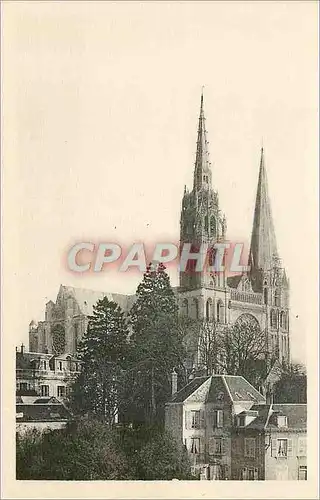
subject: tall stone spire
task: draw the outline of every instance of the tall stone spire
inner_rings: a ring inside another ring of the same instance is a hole
[[[260,167],[257,191],[253,225],[249,258],[249,264],[252,270],[267,270],[272,268],[274,260],[274,258],[278,259],[278,254],[275,234],[272,215],[270,202],[269,198],[264,156],[264,150],[262,146],[261,151]]]
[[[203,91],[202,89],[201,98],[199,120],[198,126],[197,147],[195,164],[194,175],[194,189],[200,189],[203,187],[211,186],[211,168],[209,158],[208,143],[207,139],[205,126],[204,105]]]

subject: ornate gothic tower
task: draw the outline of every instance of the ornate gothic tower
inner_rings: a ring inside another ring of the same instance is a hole
[[[254,291],[263,294],[263,301],[266,312],[266,326],[268,342],[268,348],[271,359],[276,359],[288,363],[290,359],[289,330],[289,285],[285,270],[282,266],[277,247],[270,202],[268,192],[268,186],[265,166],[264,151],[262,147],[261,151],[260,166],[252,233],[249,260],[252,287]]]
[[[212,174],[208,148],[207,133],[205,126],[205,121],[203,99],[203,93],[201,99],[200,112],[198,128],[197,147],[194,174],[193,188],[190,193],[185,186],[182,207],[180,223],[180,240],[181,244],[188,243],[192,244],[191,251],[198,251],[201,244],[208,244],[210,248],[218,241],[224,238],[226,229],[226,222],[224,217],[219,208],[219,203],[218,194],[212,187]],[[186,290],[194,290],[209,286],[212,287],[218,279],[218,286],[225,286],[224,279],[220,272],[216,276],[210,275],[206,272],[195,272],[194,266],[189,260],[189,265],[186,272],[180,272],[180,285],[181,291]]]

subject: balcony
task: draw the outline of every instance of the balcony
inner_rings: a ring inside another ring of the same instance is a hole
[[[255,293],[251,292],[240,292],[236,290],[231,290],[231,300],[248,303],[260,305],[264,304],[262,298],[263,300],[262,294]]]

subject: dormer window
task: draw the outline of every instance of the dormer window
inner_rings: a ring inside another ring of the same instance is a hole
[[[236,392],[235,391],[235,396],[240,399],[242,399],[242,395],[240,393]]]
[[[241,427],[245,427],[245,416],[242,415],[238,417],[238,426]]]
[[[277,423],[278,427],[287,427],[288,421],[287,423],[287,418],[286,416],[278,415],[277,418]]]

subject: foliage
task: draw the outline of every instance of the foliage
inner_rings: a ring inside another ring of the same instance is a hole
[[[137,471],[137,479],[154,480],[169,480],[176,479],[185,480],[192,479],[190,468],[190,464],[186,449],[181,443],[180,447],[168,432],[157,432],[152,439],[143,446],[138,454],[137,461],[138,466]]]
[[[65,429],[46,432],[42,434],[36,431],[28,432],[17,440],[17,454],[16,469],[17,479],[68,480],[147,480],[193,479],[190,475],[190,466],[186,452],[183,447],[178,445],[168,433],[162,433],[159,429],[142,427],[137,429],[127,428],[111,428],[100,421],[83,418],[70,424]]]
[[[260,327],[258,323],[249,315],[242,315],[232,326],[224,326],[214,321],[207,322],[207,321],[200,322],[199,327],[198,346],[199,350],[200,364],[208,375],[215,373],[226,373],[230,375],[241,375],[254,385],[258,385],[262,379],[266,377],[266,338],[265,333]]]
[[[17,446],[17,479],[78,480],[102,480],[131,479],[124,454],[119,449],[116,438],[107,426],[100,422],[82,420],[76,424],[69,425],[66,429],[46,432],[36,441],[28,434],[18,439]],[[33,449],[30,457],[30,449]]]
[[[60,355],[64,353],[66,345],[65,330],[62,324],[55,324],[52,329],[53,345],[53,351],[56,355]]]
[[[110,424],[114,423],[116,415],[121,410],[123,403],[124,371],[127,361],[129,345],[128,340],[129,335],[123,313],[118,305],[105,297],[95,305],[93,314],[89,319],[87,332],[79,346],[79,357],[83,362],[82,369],[73,387],[71,399],[71,406],[76,413],[80,414],[91,413],[102,418]]]
[[[142,281],[137,288],[137,299],[130,312],[130,321],[132,328],[132,354],[131,367],[128,375],[127,382],[136,419],[148,423],[163,422],[164,416],[164,405],[171,396],[171,373],[174,368],[181,374],[183,370],[184,351],[183,342],[183,333],[179,327],[178,305],[169,281],[169,278],[162,263],[156,266],[149,265]]]
[[[307,377],[302,366],[298,364],[291,364],[291,365],[283,367],[283,372],[279,381],[275,383],[273,390],[274,392],[274,399],[275,403],[307,403]]]

